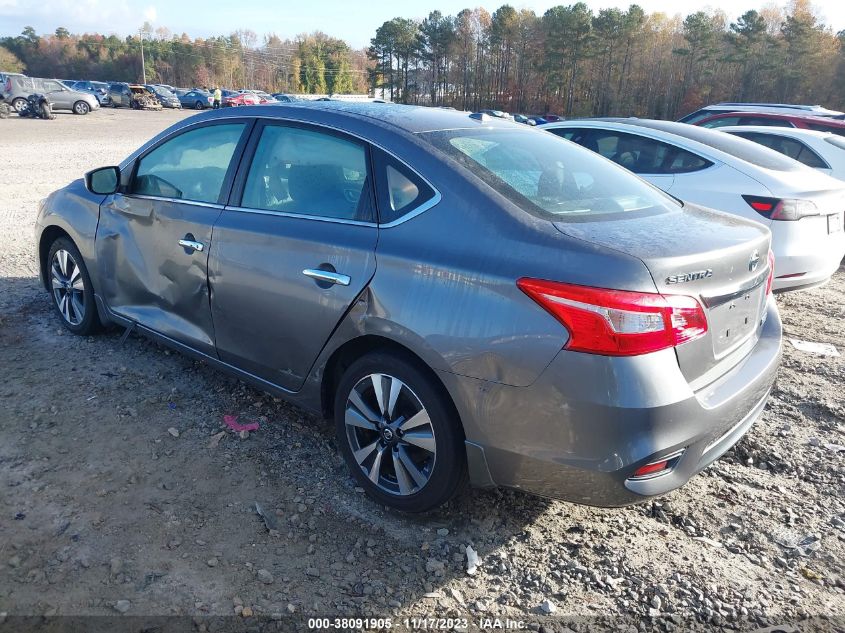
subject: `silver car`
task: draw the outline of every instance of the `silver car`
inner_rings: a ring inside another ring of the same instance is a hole
[[[52,106],[52,110],[71,110],[74,114],[85,115],[100,108],[98,100],[93,94],[70,89],[59,80],[28,77],[21,75],[9,75],[4,90],[4,99],[19,112],[26,107],[26,98],[30,95],[36,93],[44,94]]]
[[[335,421],[338,445],[356,481],[377,501],[405,511],[425,511],[449,500],[467,478],[475,486],[508,486],[551,497],[604,506],[626,505],[675,489],[724,453],[749,429],[764,408],[781,355],[781,324],[771,290],[770,232],[761,224],[679,203],[598,154],[547,133],[478,115],[398,104],[303,103],[212,111],[182,120],[138,149],[118,166],[97,169],[48,197],[37,214],[36,246],[43,282],[66,329],[87,336],[107,324],[133,329]]]

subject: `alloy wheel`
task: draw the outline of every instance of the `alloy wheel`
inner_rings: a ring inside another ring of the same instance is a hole
[[[419,492],[428,482],[433,472],[436,458],[436,439],[430,417],[417,395],[402,381],[390,375],[374,373],[360,379],[349,393],[345,410],[345,423],[347,436],[354,458],[368,479],[382,490],[393,495],[406,496]]]
[[[53,296],[60,313],[67,323],[73,326],[77,326],[82,323],[85,315],[85,304],[86,300],[84,288],[84,283],[80,267],[71,253],[64,249],[60,249],[55,252],[51,264],[51,279]]]

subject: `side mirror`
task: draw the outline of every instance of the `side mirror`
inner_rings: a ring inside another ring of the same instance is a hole
[[[99,168],[85,173],[85,185],[87,189],[93,193],[100,195],[111,195],[118,191],[120,183],[120,171],[118,167],[113,166]]]

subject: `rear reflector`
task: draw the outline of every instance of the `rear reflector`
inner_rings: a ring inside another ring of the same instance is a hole
[[[641,467],[634,472],[631,478],[640,478],[657,474],[669,468],[669,460],[664,460],[648,464]]]
[[[612,356],[630,356],[644,354],[674,347],[703,336],[707,331],[707,319],[701,304],[691,296],[636,292],[590,287],[536,279],[522,278],[517,281],[518,287],[565,326],[571,335],[563,349],[588,353]]]

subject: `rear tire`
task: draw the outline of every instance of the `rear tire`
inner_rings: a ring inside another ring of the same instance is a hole
[[[82,257],[74,243],[68,237],[62,237],[55,240],[49,250],[46,262],[48,279],[53,305],[66,329],[77,335],[89,335],[99,332],[102,328],[95,303],[93,286]]]
[[[12,107],[19,113],[20,113],[28,108],[26,99],[18,97],[12,101]]]
[[[337,387],[334,404],[334,415],[338,445],[354,478],[367,494],[380,503],[404,512],[424,512],[440,506],[453,497],[466,481],[466,462],[462,430],[452,405],[442,387],[414,362],[400,355],[384,352],[374,352],[354,362],[344,373]]]
[[[74,114],[81,115],[87,115],[90,111],[90,107],[88,103],[81,100],[76,102],[73,106],[73,110]]]
[[[198,100],[195,104],[195,109],[198,110],[203,110],[204,108],[204,106],[202,102]]]

